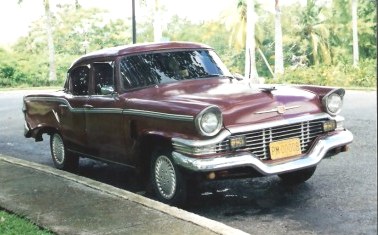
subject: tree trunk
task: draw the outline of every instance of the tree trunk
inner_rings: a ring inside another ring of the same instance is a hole
[[[159,3],[159,0],[155,0],[154,13],[154,21],[153,25],[154,31],[154,41],[157,42],[158,42],[162,41],[162,30],[161,19],[161,15]]]
[[[53,38],[51,23],[51,15],[50,11],[49,0],[44,0],[45,15],[46,25],[47,38],[48,42],[49,60],[49,81],[56,81],[56,75],[55,56],[55,52]]]
[[[284,72],[284,64],[282,39],[282,35],[281,16],[281,11],[279,5],[279,0],[275,0],[275,70],[275,74],[274,78],[277,78],[277,75],[285,73]]]
[[[256,48],[255,37],[255,15],[254,0],[247,0],[247,20],[246,41],[246,45],[245,66],[245,77],[257,81],[258,79],[258,75],[256,67],[255,48]]]
[[[257,48],[257,49],[259,53],[264,61],[270,73],[271,73],[272,77],[274,77],[274,73],[270,65],[269,64],[269,63],[261,49],[258,47]]]
[[[79,0],[75,0],[75,9],[77,10],[81,8],[81,6],[79,2]]]
[[[358,4],[358,0],[352,0],[352,22],[353,40],[353,66],[358,66],[359,56],[358,37],[358,30],[357,23],[358,19],[357,10]]]

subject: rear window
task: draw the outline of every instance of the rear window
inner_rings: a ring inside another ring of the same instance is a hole
[[[70,72],[70,91],[71,91],[73,95],[77,95],[81,96],[84,95],[88,95],[89,81],[89,71],[90,71],[88,66],[81,66],[74,69]]]

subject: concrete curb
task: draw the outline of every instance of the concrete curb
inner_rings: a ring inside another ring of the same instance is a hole
[[[0,160],[10,163],[33,169],[66,179],[89,187],[93,189],[119,197],[145,206],[152,209],[157,210],[185,221],[195,224],[218,234],[225,235],[246,235],[247,233],[224,224],[198,215],[190,212],[155,201],[137,194],[102,183],[94,180],[56,169],[48,166],[35,163],[0,154]]]

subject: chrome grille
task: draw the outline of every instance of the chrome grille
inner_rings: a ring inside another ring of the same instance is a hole
[[[317,137],[323,134],[323,130],[322,125],[328,119],[317,119],[319,120],[314,120],[297,123],[293,124],[278,126],[242,133],[234,134],[230,137],[235,137],[244,136],[246,141],[246,146],[234,150],[236,151],[241,150],[245,151],[249,151],[262,160],[266,160],[270,159],[269,147],[269,143],[280,140],[288,139],[293,138],[299,138],[301,145],[302,153],[305,153],[310,147],[311,142]],[[226,152],[231,150],[229,143],[230,142],[229,137],[217,145],[216,150],[219,153]]]

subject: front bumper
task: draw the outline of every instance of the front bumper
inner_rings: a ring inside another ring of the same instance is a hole
[[[288,160],[272,163],[265,163],[248,152],[242,152],[219,157],[207,158],[206,159],[200,158],[189,157],[183,154],[177,152],[173,152],[173,158],[176,164],[186,169],[196,172],[207,172],[224,170],[241,167],[249,167],[253,168],[264,175],[274,175],[297,170],[317,165],[325,156],[326,158],[328,152],[339,147],[345,146],[353,141],[353,134],[347,130],[343,130],[323,137],[318,140],[307,153],[296,159],[286,159]]]

